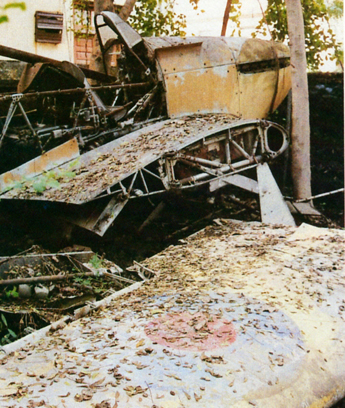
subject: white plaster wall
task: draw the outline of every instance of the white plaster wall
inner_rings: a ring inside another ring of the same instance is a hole
[[[73,48],[74,44],[73,37],[73,32],[70,30],[73,13],[71,5],[72,0],[25,0],[26,8],[25,12],[19,9],[8,9],[7,14],[9,18],[9,22],[0,24],[0,44],[10,47],[48,57],[59,60],[67,60],[73,62]],[[35,11],[54,12],[59,12],[63,13],[64,19],[64,25],[61,43],[57,44],[39,43],[35,42]],[[0,56],[1,59],[9,59],[5,58]]]

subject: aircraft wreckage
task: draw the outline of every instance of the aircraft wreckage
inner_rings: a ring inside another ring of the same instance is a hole
[[[159,194],[197,190],[212,193],[225,186],[233,185],[258,194],[260,198],[262,220],[292,225],[294,221],[274,181],[267,164],[288,148],[287,132],[279,125],[264,119],[282,103],[290,88],[290,73],[289,50],[286,45],[256,39],[203,37],[181,38],[177,37],[143,38],[117,15],[110,12],[103,12],[95,17],[95,25],[104,61],[115,47],[118,51],[118,78],[80,68],[70,62],[61,62],[1,46],[0,54],[28,62],[19,82],[17,93],[1,95],[0,106],[3,123],[0,139],[0,152],[3,169],[0,178],[0,199],[32,202],[41,207],[99,235],[104,234],[128,202],[133,199],[149,199]],[[86,77],[99,79],[103,85],[91,86]],[[16,168],[6,168],[7,159],[16,162]],[[256,169],[256,178],[248,177],[248,169]]]

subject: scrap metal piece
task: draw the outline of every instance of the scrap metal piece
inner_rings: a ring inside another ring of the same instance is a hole
[[[242,175],[236,174],[237,175],[232,175],[227,177],[210,182],[210,192],[216,191],[217,190],[229,184],[234,185],[248,191],[258,194],[259,192],[258,183],[254,180],[249,178]]]
[[[65,143],[22,165],[12,170],[0,175],[0,193],[12,188],[15,182],[21,183],[29,179],[39,175],[46,171],[48,171],[68,161],[78,158],[80,154],[77,140],[74,138]]]
[[[310,203],[304,202],[290,202],[288,201],[287,203],[292,214],[298,214],[316,216],[321,216],[321,213],[314,208]]]
[[[38,63],[36,62],[48,63],[57,67],[60,67],[63,62],[35,54],[5,46],[0,44],[0,55],[4,56],[9,58],[18,60],[33,64]],[[87,77],[97,80],[108,82],[116,80],[116,78],[112,76],[108,75],[86,68],[82,67],[81,69]]]
[[[106,231],[128,202],[129,198],[128,197],[121,200],[120,201],[117,197],[113,197],[95,223],[90,230],[101,236],[103,236]]]
[[[267,163],[257,165],[257,172],[260,201],[260,206],[262,222],[269,224],[278,224],[290,226],[296,226],[293,216],[291,214],[289,209],[271,172]]]
[[[7,114],[4,126],[3,127],[0,137],[0,148],[1,148],[3,141],[11,121],[16,111],[17,107],[19,107],[22,115],[24,119],[32,134],[36,140],[40,148],[40,149],[42,153],[42,147],[39,139],[36,132],[32,126],[32,125],[20,101],[22,100],[23,94],[19,93],[17,94],[12,95],[12,101]]]
[[[101,12],[101,15],[108,26],[114,30],[122,39],[125,43],[128,48],[133,48],[137,45],[143,41],[142,37],[130,26],[124,21],[116,14],[108,11]]]

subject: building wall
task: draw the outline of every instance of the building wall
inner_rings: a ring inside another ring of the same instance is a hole
[[[72,5],[72,0],[25,0],[26,8],[25,12],[16,8],[7,10],[7,14],[9,18],[9,22],[0,24],[0,41],[2,45],[37,54],[59,60],[67,60],[73,62],[74,54],[74,37],[71,24],[73,15]],[[35,11],[49,12],[54,13],[58,12],[63,14],[63,22],[62,41],[58,44],[35,42]],[[7,58],[0,57],[2,60]]]

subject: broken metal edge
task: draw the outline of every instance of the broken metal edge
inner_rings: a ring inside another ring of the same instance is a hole
[[[137,282],[99,301],[94,303],[91,305],[87,305],[75,310],[74,313],[75,317],[69,316],[65,316],[57,321],[16,341],[4,346],[0,347],[0,352],[8,354],[28,345],[26,344],[32,343],[39,340],[45,336],[51,331],[56,331],[63,327],[72,321],[77,320],[82,317],[90,313],[90,311],[97,309],[103,306],[107,306],[115,299],[125,294],[130,293],[140,288],[143,282]]]

